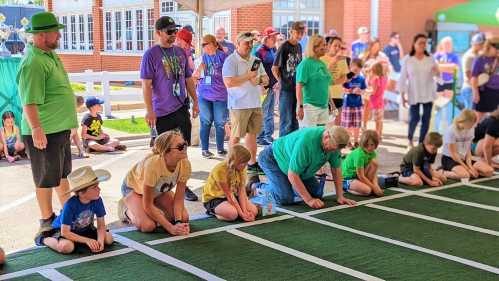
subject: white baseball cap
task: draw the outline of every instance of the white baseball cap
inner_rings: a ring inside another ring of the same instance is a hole
[[[367,27],[363,26],[359,27],[357,32],[360,36],[360,34],[364,34],[369,33],[369,29]]]

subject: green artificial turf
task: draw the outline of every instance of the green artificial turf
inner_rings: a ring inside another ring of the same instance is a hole
[[[73,254],[66,255],[60,254],[46,247],[41,248],[36,248],[8,255],[7,258],[8,262],[4,265],[2,273],[9,273],[26,269],[45,265],[60,262],[79,258],[91,255],[93,254],[90,251],[82,248],[78,248]],[[115,242],[110,246],[106,246],[104,252],[107,252],[124,248],[122,245]]]
[[[432,194],[451,198],[461,200],[477,203],[493,206],[499,207],[499,192],[482,189],[467,186],[457,187],[441,190],[434,192],[429,193]]]
[[[363,206],[359,207],[339,210],[332,212],[323,213],[316,215],[317,218],[374,234],[413,244],[430,249],[472,260],[493,266],[499,266],[499,237],[480,233],[455,227],[388,212]]]
[[[124,255],[111,257],[101,260],[92,261],[56,269],[61,273],[74,280],[151,280],[201,280],[193,275],[173,266],[169,265],[138,252],[132,252]]]
[[[487,186],[492,187],[498,188],[499,191],[499,179],[492,179],[494,180],[485,181],[477,183],[479,185]]]
[[[489,229],[499,231],[499,214],[494,211],[476,208],[452,203],[433,199],[415,196],[409,196],[407,197],[401,198],[375,203],[375,204],[421,214],[438,218],[475,226]]]
[[[350,276],[340,273],[269,248],[228,233],[217,233],[174,242],[157,245],[153,247],[158,250],[209,272],[221,278],[228,280],[349,280],[358,280]]]
[[[308,212],[313,210],[303,202],[301,202],[293,205],[281,206],[285,209],[300,213]],[[336,200],[336,196],[327,196],[322,199],[325,204],[325,208],[331,207],[339,205]],[[345,193],[345,197],[351,199],[358,201],[362,201],[377,198],[372,196],[367,197],[363,196],[358,196],[347,193]],[[385,189],[384,192],[385,196],[396,194],[401,192],[394,191],[390,189]]]
[[[388,280],[498,280],[495,274],[486,272],[431,255],[387,243],[348,232],[301,219],[290,219],[266,225],[259,225],[241,229],[243,231],[285,246],[373,276]],[[317,280],[325,280],[324,277]]]

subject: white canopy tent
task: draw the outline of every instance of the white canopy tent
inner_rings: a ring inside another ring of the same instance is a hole
[[[197,36],[198,48],[200,48],[202,33],[202,20],[204,16],[210,16],[217,12],[236,8],[240,8],[246,6],[250,6],[260,4],[271,3],[273,0],[176,0],[177,3],[189,9],[194,11],[197,15],[197,29],[198,31],[196,35]]]

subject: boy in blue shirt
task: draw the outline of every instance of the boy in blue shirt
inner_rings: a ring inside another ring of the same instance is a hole
[[[40,246],[45,245],[54,250],[60,253],[67,254],[72,253],[77,245],[86,245],[94,253],[100,252],[104,250],[104,245],[109,245],[113,243],[112,235],[106,231],[106,227],[104,218],[106,214],[102,198],[100,196],[99,182],[108,180],[111,174],[105,170],[94,170],[89,166],[85,166],[77,169],[68,175],[68,179],[71,189],[69,192],[74,192],[74,194],[64,205],[62,212],[54,221],[52,225],[53,230],[44,232],[35,239],[36,244]],[[94,217],[97,217],[97,229],[94,224]]]

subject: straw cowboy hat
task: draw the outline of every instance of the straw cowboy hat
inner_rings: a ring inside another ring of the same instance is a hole
[[[100,182],[109,180],[111,174],[106,170],[100,169],[94,170],[89,166],[85,166],[77,169],[70,173],[67,178],[71,189],[66,193],[76,192],[92,186]]]
[[[59,29],[63,29],[65,26],[59,23],[56,18],[55,15],[49,12],[41,12],[33,15],[31,19],[31,26],[25,31],[28,33],[36,33],[47,32],[58,31]]]

